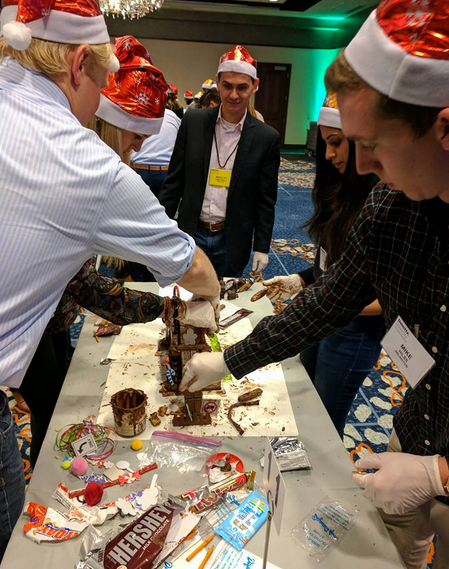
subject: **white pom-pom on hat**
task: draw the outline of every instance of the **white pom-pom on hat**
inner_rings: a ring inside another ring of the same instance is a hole
[[[110,73],[116,73],[120,68],[120,63],[118,59],[115,55],[112,55],[108,63],[108,69]]]
[[[2,33],[7,42],[8,45],[13,48],[20,51],[24,50],[28,48],[31,42],[32,36],[31,30],[27,26],[21,22],[15,21],[10,22],[6,23],[2,26]]]

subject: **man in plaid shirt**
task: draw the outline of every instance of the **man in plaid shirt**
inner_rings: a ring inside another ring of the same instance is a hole
[[[264,365],[290,357],[349,323],[368,304],[378,297],[389,329],[399,316],[436,363],[413,388],[409,387],[402,406],[394,419],[394,428],[388,452],[364,457],[355,464],[360,469],[378,469],[375,474],[355,473],[354,478],[364,494],[376,504],[408,568],[426,568],[426,556],[434,534],[439,535],[433,569],[448,568],[449,560],[449,353],[449,13],[445,0],[385,0],[371,15],[347,48],[328,69],[326,80],[329,91],[337,92],[344,134],[355,141],[359,174],[374,173],[383,181],[371,193],[349,238],[343,256],[313,285],[301,291],[288,308],[279,315],[264,318],[249,336],[224,352],[196,355],[186,367],[182,388],[199,389],[231,372],[237,379]]]

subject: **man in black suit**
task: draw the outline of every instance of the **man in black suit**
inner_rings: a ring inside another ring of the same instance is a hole
[[[277,131],[252,116],[247,110],[250,95],[257,90],[259,83],[256,71],[256,62],[242,46],[238,46],[221,57],[217,74],[217,87],[220,93],[222,103],[220,107],[197,110],[184,115],[171,160],[168,175],[159,197],[169,216],[173,218],[178,210],[178,224],[181,229],[193,236],[198,246],[206,252],[219,276],[240,276],[250,257],[252,243],[254,239],[253,271],[263,271],[268,263],[268,255],[274,222],[277,193],[277,181],[280,158],[280,138]]]

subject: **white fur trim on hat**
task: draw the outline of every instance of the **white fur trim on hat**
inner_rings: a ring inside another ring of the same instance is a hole
[[[409,54],[404,49],[388,38],[377,21],[376,11],[373,11],[344,52],[345,58],[357,74],[374,89],[394,100],[415,105],[434,107],[449,107],[449,60],[444,60],[421,57]]]
[[[257,78],[257,71],[255,67],[251,64],[247,62],[241,61],[229,60],[223,61],[225,62],[220,63],[217,71],[217,75],[223,72],[233,72],[246,74],[255,79]]]
[[[97,111],[96,116],[117,127],[134,133],[146,135],[154,135],[159,133],[163,122],[163,117],[157,118],[150,118],[140,117],[126,112],[102,94],[100,98],[100,103]]]
[[[59,43],[76,44],[90,44],[95,45],[108,43],[110,40],[105,21],[103,16],[94,16],[90,17],[77,15],[56,10],[51,10],[49,15],[34,21],[24,24],[16,22],[17,14],[17,6],[7,6],[2,9],[0,16],[1,33],[12,47],[15,47],[12,43],[10,44],[8,38],[10,26],[8,24],[13,22],[31,31],[31,37]],[[26,49],[29,44],[23,48],[18,47],[15,49]]]
[[[318,125],[336,128],[341,129],[341,121],[340,114],[339,110],[334,108],[328,107],[321,107],[317,121]]]

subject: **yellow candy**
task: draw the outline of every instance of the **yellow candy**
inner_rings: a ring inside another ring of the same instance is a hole
[[[137,439],[136,439],[131,442],[131,449],[135,451],[141,450],[143,446],[143,442],[141,440]]]
[[[65,469],[63,470],[68,470],[70,467],[71,461],[67,460],[66,460],[61,463],[61,468]]]

